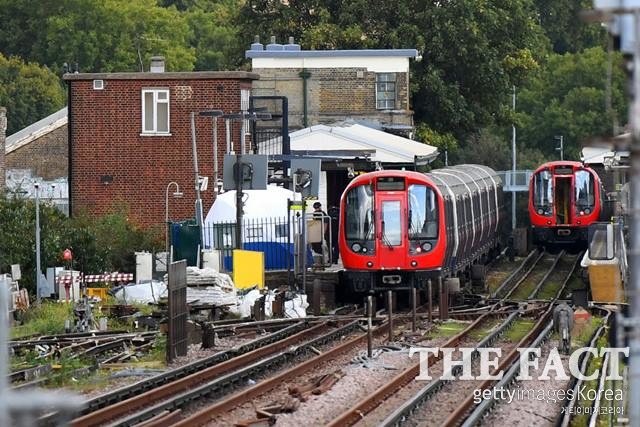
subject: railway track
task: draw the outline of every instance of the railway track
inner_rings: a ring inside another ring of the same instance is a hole
[[[491,372],[492,376],[502,371],[506,373],[501,380],[487,380],[475,389],[486,390],[490,388],[494,390],[507,387],[519,371],[519,357],[518,348],[529,347],[540,347],[549,336],[553,329],[552,313],[555,301],[559,298],[576,269],[580,257],[576,256],[571,268],[561,270],[564,275],[560,285],[550,301],[546,310],[530,330],[506,356],[501,359],[498,367]],[[495,399],[496,393],[490,393],[492,397],[477,404],[472,391],[454,410],[442,424],[446,426],[463,426],[468,427],[480,424],[483,418],[492,406],[496,403]],[[532,298],[537,294],[555,271],[560,259],[565,254],[562,252],[553,260],[552,265],[540,280],[528,297]]]
[[[315,348],[354,332],[360,323],[356,320],[338,327],[332,325],[331,321],[312,325],[289,336],[283,335],[294,330],[286,331],[275,341],[234,357],[229,354],[217,356],[217,363],[200,370],[193,364],[186,369],[173,374],[171,379],[166,376],[159,378],[152,378],[143,384],[146,391],[141,392],[141,384],[135,384],[116,396],[127,394],[128,398],[93,410],[98,402],[89,402],[88,413],[72,421],[72,426],[93,426],[107,424],[114,425],[134,425],[158,416],[166,411],[172,411],[204,396],[222,396],[229,393],[248,378],[262,372],[276,368],[286,362],[308,354]],[[100,403],[104,404],[106,398],[100,397]],[[157,385],[158,379],[163,384]],[[206,363],[212,363],[211,359]]]
[[[259,339],[238,348],[216,354],[206,359],[134,384],[88,401],[82,416],[72,421],[74,426],[115,425],[120,426],[138,425],[157,426],[170,424],[182,426],[203,425],[287,382],[313,370],[318,366],[366,344],[366,334],[360,334],[331,348],[319,352],[318,347],[357,332],[359,324],[355,316],[346,315],[338,317],[351,322],[339,328],[329,328],[328,324],[315,319],[290,324],[284,321],[281,330],[268,334],[269,345]],[[475,318],[470,325],[440,346],[445,347],[467,346],[479,340],[477,331],[489,322],[498,319],[507,319],[477,344],[477,348],[493,344],[513,321],[524,314],[544,313],[518,345],[529,344],[540,334],[542,324],[548,320],[551,305],[542,310],[535,298],[547,291],[546,281],[554,276],[553,271],[559,264],[573,272],[579,258],[562,261],[562,253],[552,258],[547,253],[534,251],[522,263],[499,287],[492,296],[500,297],[498,301],[485,307],[467,307],[452,311],[452,318],[464,319]],[[419,374],[419,362],[410,366],[336,418],[331,426],[351,425],[359,421],[391,395],[412,381]],[[526,297],[533,302],[516,313],[514,303],[510,298],[513,293],[535,269],[540,270],[544,265],[544,273],[538,274],[536,283]],[[272,372],[286,363],[295,363],[294,367],[282,371],[238,392],[233,392],[246,384],[246,380],[266,371]],[[257,326],[248,321],[216,325],[216,329],[242,333]],[[218,401],[186,417],[182,411],[195,401],[218,399]],[[441,388],[443,384],[432,384],[421,391],[422,396],[413,400],[423,402]],[[512,364],[515,347],[504,344],[509,353],[500,360],[508,367]],[[409,320],[411,315],[401,313],[394,315],[394,324]],[[387,332],[389,326],[384,323],[375,328],[374,335],[381,336]],[[406,403],[401,406],[411,414],[413,403]],[[428,364],[434,365],[439,359],[431,357]],[[391,425],[397,422],[389,419],[382,424]],[[310,331],[325,332],[321,337]],[[407,418],[399,412],[393,417]],[[474,331],[477,337],[469,338]],[[310,352],[318,355],[309,358]]]
[[[409,397],[381,422],[375,420],[367,421],[366,415],[415,378],[419,372],[419,363],[406,370],[392,381],[369,395],[340,415],[331,425],[338,426],[358,424],[359,425],[397,425],[407,421],[419,406],[443,390],[446,381],[436,380],[428,384]],[[470,328],[477,327],[477,322],[494,312],[508,299],[519,286],[532,276],[537,282],[528,296],[532,298],[542,289],[547,280],[553,273],[564,254],[562,253],[550,258],[546,253],[533,251],[512,274],[508,276],[495,292],[495,296],[502,295],[500,301],[489,308]],[[516,345],[510,344],[500,345],[509,351],[500,360],[500,366],[496,371],[511,366],[519,356],[516,348],[531,345],[543,333],[553,307],[553,303],[561,293],[572,274],[577,262],[574,263],[552,301],[546,304],[543,314],[530,328],[524,337]],[[446,419],[442,420],[442,425],[458,425],[473,406],[473,395],[462,397],[462,402]],[[468,329],[440,347],[458,347]],[[491,343],[508,327],[506,321],[496,333],[489,335]],[[492,384],[488,380],[477,384],[475,382],[472,389],[486,389]],[[458,387],[469,390],[469,382],[457,381],[453,388]],[[483,340],[476,348],[487,345]],[[430,367],[436,361],[435,357],[429,362]],[[543,264],[539,262],[544,259],[546,254],[547,258]],[[536,269],[542,271],[531,275]],[[432,407],[429,414],[435,414]],[[440,424],[436,421],[433,425]]]
[[[319,367],[330,362],[343,355],[351,353],[358,349],[366,348],[367,334],[363,333],[358,335],[324,351],[312,358],[304,361],[272,377],[266,379],[253,386],[236,393],[224,399],[206,407],[182,419],[173,425],[180,426],[191,426],[206,425],[221,416],[252,401],[257,397],[313,371]],[[388,333],[389,325],[387,321],[372,329],[374,337],[379,338],[383,337]],[[409,320],[408,316],[399,313],[394,316],[393,326],[397,326]],[[149,424],[151,426],[161,426],[162,422]]]

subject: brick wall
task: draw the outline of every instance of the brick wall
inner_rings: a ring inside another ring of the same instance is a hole
[[[396,73],[396,109],[392,111],[377,110],[375,99],[375,72],[369,72],[364,68],[322,68],[320,69],[306,69],[311,75],[307,82],[307,104],[309,124],[329,123],[342,120],[348,117],[376,121],[382,124],[397,124],[412,125],[412,114],[409,103],[408,78],[407,73]],[[303,128],[303,81],[299,74],[303,69],[297,68],[256,68],[252,70],[260,75],[260,80],[254,82],[252,95],[274,95],[287,96],[289,101],[289,123],[291,129]],[[358,77],[359,72],[362,77]]]
[[[40,137],[6,154],[5,163],[6,169],[30,169],[33,175],[41,177],[47,180],[51,180],[68,177],[68,132],[67,125],[63,125]]]
[[[187,79],[171,80],[166,78],[156,80],[138,79],[104,80],[105,90],[92,90],[92,80],[71,80],[69,132],[72,141],[70,186],[71,206],[73,216],[84,210],[93,215],[101,215],[113,210],[115,206],[124,203],[130,207],[133,219],[146,226],[165,223],[165,191],[169,182],[176,181],[184,195],[182,199],[169,199],[169,220],[180,220],[194,217],[195,188],[189,112],[220,108],[226,113],[240,111],[240,88],[250,88],[251,79]],[[170,89],[170,136],[141,136],[141,89],[154,87]],[[200,175],[208,176],[211,184],[213,172],[212,118],[196,116],[196,130]],[[218,120],[218,134],[219,166],[221,174],[223,156],[226,146],[224,120]],[[205,216],[213,202],[213,192],[212,185],[202,194]],[[239,123],[235,123],[233,135],[234,141],[239,141]],[[108,183],[101,182],[102,177],[109,177],[113,180]]]
[[[6,131],[7,123],[6,114],[6,110],[4,107],[0,107],[0,191],[4,189],[5,183],[5,173],[6,169],[5,164],[5,147]]]

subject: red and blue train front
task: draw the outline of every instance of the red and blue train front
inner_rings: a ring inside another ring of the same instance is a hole
[[[359,176],[351,182],[344,194],[341,203],[341,228],[339,234],[340,253],[345,268],[344,277],[353,291],[360,292],[393,289],[407,289],[424,286],[428,278],[438,277],[445,255],[446,236],[444,230],[442,197],[437,189],[425,175],[419,173],[383,171]]]

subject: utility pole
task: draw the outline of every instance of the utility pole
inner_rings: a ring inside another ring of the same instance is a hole
[[[191,124],[192,142],[193,162],[194,166],[196,199],[195,204],[195,216],[196,222],[200,230],[200,251],[203,247],[204,243],[203,234],[203,214],[202,201],[200,191],[200,184],[198,164],[198,160],[196,139],[195,118],[195,112],[191,112],[190,115]]]
[[[35,204],[36,212],[35,222],[36,253],[36,289],[37,305],[40,305],[41,301],[41,275],[42,277],[41,268],[40,245],[41,236],[40,238],[40,229],[39,206],[39,183],[34,183],[35,193]]]
[[[512,230],[516,230],[516,194],[514,184],[515,184],[516,166],[516,134],[515,119],[512,125],[512,175],[511,179],[512,191]],[[514,84],[513,88],[512,103],[512,107],[515,114],[516,107],[516,88]]]

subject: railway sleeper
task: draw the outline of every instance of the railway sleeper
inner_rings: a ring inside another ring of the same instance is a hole
[[[118,421],[112,425],[123,426],[131,426],[151,418],[164,410],[180,408],[202,397],[218,398],[246,384],[246,380],[256,376],[256,374],[279,367],[285,363],[293,360],[298,356],[305,354],[312,353],[311,347],[315,347],[322,343],[338,339],[345,334],[353,332],[360,322],[356,320],[323,336],[308,341],[302,345],[294,347],[261,360],[237,371],[225,374],[213,380],[181,393],[171,399],[163,401]]]

